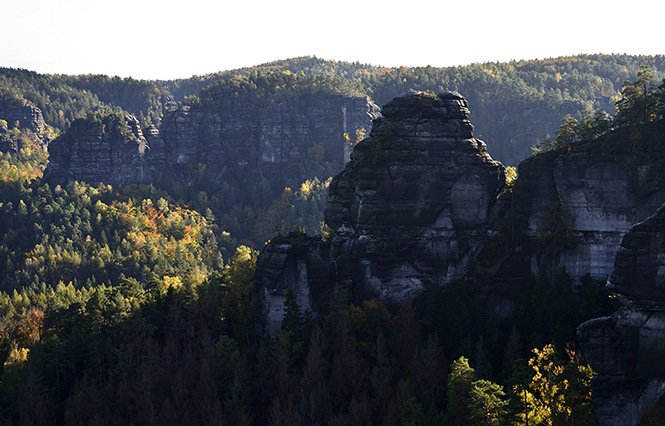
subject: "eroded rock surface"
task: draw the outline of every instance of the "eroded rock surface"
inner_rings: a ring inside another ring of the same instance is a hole
[[[607,155],[599,151],[597,146],[592,144],[585,146],[576,146],[569,152],[551,152],[525,160],[519,167],[519,178],[514,191],[513,210],[520,209],[521,218],[515,219],[528,241],[517,248],[527,259],[525,276],[545,270],[552,274],[563,267],[575,281],[586,274],[597,280],[605,281],[614,267],[614,259],[623,238],[630,227],[652,215],[665,200],[665,187],[659,184],[647,185],[642,184],[651,179],[645,165],[629,164],[625,161],[629,154]],[[639,178],[641,168],[646,174],[643,179]]]
[[[70,131],[52,142],[49,146],[50,161],[45,174],[47,178],[66,183],[81,181],[95,185],[101,183],[114,185],[121,184],[146,183],[152,181],[153,169],[150,154],[150,147],[140,127],[137,117],[128,115],[114,119],[119,120],[124,119],[125,123],[117,123],[113,126],[109,123],[94,123],[90,121],[75,121]],[[108,130],[111,126],[122,131]]]
[[[407,297],[414,297],[430,286],[445,285],[465,274],[473,257],[488,237],[489,213],[505,181],[504,167],[490,157],[483,142],[473,137],[473,127],[468,120],[469,112],[466,100],[456,92],[446,92],[436,95],[417,92],[396,98],[381,109],[383,117],[374,121],[370,137],[357,144],[345,169],[333,178],[325,220],[336,236],[324,251],[321,239],[307,242],[309,263],[328,264],[328,279],[310,280],[310,274],[290,272],[296,269],[303,272],[302,260],[297,267],[286,259],[287,254],[298,250],[295,245],[271,243],[263,251],[257,263],[257,283],[266,298],[261,305],[268,323],[279,321],[279,302],[289,288],[302,296],[304,307],[325,306],[324,302],[312,297],[313,293],[328,294],[338,284],[349,290],[356,301],[375,298],[387,303],[399,302]],[[272,270],[268,265],[282,264]]]
[[[598,423],[605,425],[637,425],[641,423],[642,410],[649,405],[659,403],[665,395],[665,318],[665,207],[661,207],[653,216],[631,228],[625,236],[617,253],[614,268],[606,286],[618,296],[624,306],[611,316],[591,320],[581,325],[577,332],[586,358],[598,376],[594,381],[594,400],[597,407],[596,414]]]
[[[8,102],[0,101],[0,120],[6,121],[9,129],[14,128],[17,124],[20,129],[30,131],[42,145],[44,150],[50,141],[46,138],[44,133],[46,126],[41,110],[38,108],[26,105],[20,105]],[[5,146],[0,146],[0,152],[16,152],[26,147],[20,145],[20,140],[18,144],[8,144]]]

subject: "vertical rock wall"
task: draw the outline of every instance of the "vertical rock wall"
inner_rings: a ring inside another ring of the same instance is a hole
[[[608,286],[619,298],[624,306],[611,316],[591,320],[581,325],[578,331],[579,340],[586,358],[597,375],[594,379],[594,400],[598,424],[612,426],[641,424],[643,409],[649,405],[662,404],[665,397],[665,207],[661,207],[653,216],[633,227],[626,234],[617,253],[614,268],[608,281]]]
[[[382,109],[383,117],[374,121],[370,137],[357,144],[346,167],[333,178],[325,220],[337,236],[329,242],[310,237],[306,242],[276,241],[265,247],[258,259],[256,277],[258,304],[268,330],[273,332],[281,319],[283,298],[290,289],[297,295],[302,307],[317,313],[325,312],[334,287],[338,285],[350,292],[355,301],[376,298],[387,303],[394,303],[417,295],[430,286],[445,285],[465,275],[474,256],[488,237],[490,211],[505,181],[504,167],[490,157],[483,142],[474,138],[466,101],[459,93],[449,92],[434,95],[417,92],[395,98]]]

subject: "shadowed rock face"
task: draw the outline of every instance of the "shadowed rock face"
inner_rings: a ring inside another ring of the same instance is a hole
[[[469,111],[464,98],[454,93],[445,93],[435,97],[417,94],[395,99],[383,108],[384,119],[375,121],[371,136],[358,144],[351,157],[351,163],[333,179],[330,192],[331,199],[326,214],[326,222],[339,236],[354,235],[388,234],[415,235],[430,238],[438,235],[448,237],[457,232],[472,232],[484,227],[492,203],[502,185],[502,166],[490,158],[482,141],[473,138],[473,127],[468,120]]]
[[[152,182],[153,169],[149,144],[142,131],[136,117],[129,115],[124,117],[125,123],[128,129],[126,133],[101,132],[96,129],[68,133],[54,140],[49,146],[50,161],[45,174],[48,178],[67,183],[78,181],[86,182],[94,185],[101,182],[113,185]]]
[[[537,273],[543,268],[555,271],[563,267],[575,281],[587,273],[595,279],[605,281],[613,268],[615,256],[623,237],[632,225],[651,216],[665,199],[665,189],[661,188],[641,197],[635,189],[638,185],[631,175],[632,171],[617,158],[599,154],[592,146],[578,147],[568,153],[552,152],[525,160],[519,167],[519,178],[516,188],[523,189],[520,202],[529,207],[524,232],[530,240],[542,239],[543,234],[548,232],[543,226],[543,217],[553,210],[553,206],[557,205],[562,228],[559,232],[569,232],[574,238],[574,245],[550,244],[550,249],[539,254],[537,250],[530,254],[531,273]]]
[[[277,324],[282,300],[289,289],[293,290],[304,308],[318,314],[328,301],[317,300],[314,294],[330,294],[337,283],[349,290],[356,301],[374,297],[389,304],[416,296],[429,286],[445,285],[465,274],[473,257],[488,237],[489,213],[505,181],[504,168],[487,154],[485,143],[473,137],[466,100],[458,93],[446,92],[436,95],[413,93],[396,98],[382,108],[383,117],[374,121],[370,137],[357,144],[345,169],[333,178],[325,219],[336,235],[329,246],[319,239],[307,240],[307,250],[295,248],[301,243],[271,243],[264,249],[257,263],[257,293],[262,298],[259,305],[268,324]],[[308,253],[300,256],[296,267],[287,257],[299,250]],[[311,279],[312,264],[317,264],[319,273]]]
[[[447,92],[434,96],[417,93],[394,99],[383,108],[383,119],[375,121],[370,137],[357,145],[345,170],[333,178],[325,220],[338,237],[353,245],[354,256],[352,269],[357,271],[353,282],[367,293],[384,300],[400,300],[409,295],[415,295],[428,285],[443,285],[464,275],[474,254],[487,236],[489,212],[505,180],[502,165],[491,159],[483,142],[473,138],[473,127],[468,120],[469,112],[465,98],[456,93]]]
[[[307,177],[302,163],[306,160],[320,164],[329,163],[341,168],[347,155],[347,138],[355,141],[355,135],[369,130],[372,120],[380,115],[379,108],[366,98],[333,95],[246,106],[241,102],[228,104],[185,105],[171,110],[164,115],[159,130],[154,127],[140,129],[135,118],[130,115],[127,119],[133,133],[123,138],[91,132],[69,133],[52,147],[49,174],[67,182],[75,180],[93,183],[128,184],[151,182],[158,176],[179,179],[188,183],[201,178],[199,174],[205,171],[205,179],[212,185],[235,187],[239,191],[247,191],[247,182],[268,182],[276,193],[280,193],[287,184],[300,183]]]
[[[159,133],[165,147],[165,163],[156,163],[158,173],[176,173],[181,179],[191,179],[185,170],[205,164],[208,179],[216,183],[235,186],[240,190],[246,190],[246,181],[266,180],[281,192],[289,181],[302,182],[305,178],[302,168],[303,159],[312,148],[317,147],[321,152],[320,163],[328,162],[338,167],[343,167],[347,142],[345,137],[369,130],[373,119],[380,115],[379,108],[364,97],[352,97],[335,95],[280,102],[252,105],[242,103],[183,106],[164,115]]]
[[[594,401],[598,407],[596,411],[599,424],[608,425],[640,425],[642,410],[646,405],[658,403],[665,393],[665,207],[661,207],[653,216],[631,228],[624,237],[616,256],[615,264],[607,285],[619,298],[625,306],[609,317],[598,318],[585,322],[578,330],[579,340],[586,358],[598,376],[594,383]]]

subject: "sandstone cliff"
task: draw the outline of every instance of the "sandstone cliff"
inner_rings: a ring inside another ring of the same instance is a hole
[[[0,120],[6,121],[9,129],[13,128],[18,123],[19,129],[30,131],[38,140],[42,144],[41,148],[45,149],[49,141],[45,136],[46,125],[40,109],[26,105],[20,105],[12,103],[0,101]],[[13,151],[17,151],[25,147],[9,143],[5,146],[0,146],[0,151],[4,152]]]
[[[188,170],[204,166],[207,178],[211,183],[235,185],[240,191],[249,181],[257,183],[269,182],[274,191],[281,191],[285,186],[299,184],[311,176],[307,172],[316,165],[329,163],[336,170],[343,166],[347,144],[347,136],[370,130],[372,120],[379,115],[379,108],[363,97],[334,96],[330,95],[302,100],[265,101],[259,104],[247,104],[242,101],[210,100],[205,104],[195,104],[172,110],[163,117],[159,135],[164,142],[164,162],[160,159],[156,164],[157,173],[175,173],[184,180],[193,178]]]
[[[665,183],[658,162],[665,157],[665,149],[655,129],[641,135],[650,146],[640,147],[631,143],[629,129],[621,129],[589,144],[573,146],[570,150],[549,152],[526,160],[519,165],[519,177],[512,191],[503,195],[493,215],[499,219],[495,228],[509,242],[501,248],[505,255],[493,257],[496,263],[489,261],[492,256],[479,260],[484,267],[491,270],[495,278],[513,280],[518,269],[522,278],[543,271],[551,275],[563,267],[575,281],[587,274],[604,283],[612,270],[616,253],[623,237],[630,227],[651,215],[665,200]]]
[[[135,117],[118,113],[104,115],[97,113],[86,118],[74,121],[69,131],[49,144],[50,161],[45,174],[46,178],[66,183],[81,181],[93,184],[103,183],[111,185],[148,182],[152,180],[153,169],[150,155],[150,147]]]
[[[316,97],[308,102],[266,102],[260,105],[245,105],[240,101],[215,104],[211,102],[174,107],[163,117],[159,130],[152,126],[143,130],[134,116],[127,116],[124,130],[112,134],[109,123],[98,125],[91,122],[100,118],[78,119],[68,132],[52,144],[48,176],[68,182],[76,180],[92,183],[129,184],[169,179],[191,184],[204,181],[205,189],[215,193],[222,187],[243,194],[251,194],[247,187],[256,188],[266,182],[271,189],[273,197],[289,185],[298,185],[307,178],[313,178],[321,163],[333,170],[343,166],[349,141],[353,142],[356,135],[370,130],[372,120],[380,115],[379,108],[363,97],[338,96]]]
[[[505,180],[503,165],[490,158],[483,142],[474,138],[466,100],[456,92],[445,92],[436,96],[418,92],[395,98],[382,109],[383,118],[375,120],[370,137],[357,144],[346,168],[332,179],[329,204],[325,214],[326,222],[337,236],[329,244],[315,238],[277,239],[264,249],[257,264],[257,300],[268,330],[275,331],[281,322],[284,298],[290,289],[295,292],[301,307],[320,314],[328,301],[317,296],[331,294],[334,285],[343,285],[356,301],[373,298],[389,303],[416,296],[428,287],[445,285],[465,274],[474,256],[488,237],[489,213]]]
[[[598,376],[594,380],[594,400],[597,406],[596,415],[598,423],[604,425],[640,425],[644,407],[661,403],[665,393],[665,293],[665,205],[654,215],[643,222],[634,226],[625,236],[617,253],[615,265],[607,285],[617,295],[624,306],[612,315],[587,321],[579,327],[578,334],[585,356]]]

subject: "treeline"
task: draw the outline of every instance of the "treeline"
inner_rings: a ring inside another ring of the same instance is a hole
[[[203,281],[209,272],[223,264],[212,222],[196,212],[174,204],[166,198],[155,196],[156,190],[146,187],[126,188],[122,194],[110,186],[101,185],[97,187],[76,183],[64,187],[34,182],[27,184],[19,181],[0,188],[0,289],[7,291],[24,289],[54,288],[60,283],[89,288],[104,284],[109,287],[118,286],[126,277],[141,280],[179,280]]]
[[[236,251],[229,265],[210,272],[202,282],[125,278],[118,285],[75,288],[72,284],[0,293],[0,354],[4,362],[0,384],[0,420],[7,425],[173,424],[304,425],[418,425],[591,424],[590,371],[572,342],[570,325],[578,318],[594,315],[598,311],[586,312],[589,301],[583,291],[568,300],[569,304],[550,305],[551,300],[563,300],[562,292],[575,291],[565,273],[552,288],[548,279],[536,284],[525,296],[522,313],[510,319],[485,318],[476,311],[480,301],[462,284],[451,291],[425,295],[390,309],[373,299],[354,306],[345,290],[337,288],[327,315],[316,321],[299,307],[292,293],[287,296],[283,324],[277,336],[263,336],[255,327],[256,315],[252,299],[254,269],[257,253],[243,246]]]
[[[101,110],[110,110],[114,107],[119,107],[141,119],[149,120],[155,124],[159,123],[165,107],[172,101],[168,93],[159,87],[153,82],[128,78],[111,77],[103,75],[89,75],[75,76],[42,74],[22,69],[0,68],[0,101],[21,105],[26,104],[37,107],[41,110],[47,124],[54,127],[59,132],[64,132],[75,119],[83,117],[89,112]]]
[[[480,117],[485,103],[502,102],[506,100],[537,101],[554,108],[564,100],[578,100],[613,113],[613,102],[617,100],[624,80],[635,79],[641,65],[650,66],[654,71],[654,76],[659,82],[665,75],[665,56],[607,55],[596,54],[526,61],[474,64],[466,66],[439,68],[434,67],[388,68],[365,64],[325,60],[314,57],[299,57],[251,67],[173,81],[148,81],[98,75],[65,76],[61,75],[44,75],[21,69],[0,68],[0,98],[27,102],[42,109],[47,122],[61,130],[65,129],[68,122],[90,110],[100,108],[102,103],[109,106],[118,106],[135,115],[157,119],[173,99],[180,101],[199,94],[201,90],[219,82],[252,75],[285,72],[331,79],[342,85],[350,83],[381,106],[394,97],[409,90],[457,90],[471,101],[472,109]],[[491,128],[489,123],[482,128]]]
[[[531,149],[534,154],[557,149],[569,149],[576,143],[589,143],[611,131],[632,126],[634,134],[638,126],[661,120],[665,117],[665,79],[661,80],[661,84],[656,84],[653,69],[647,65],[642,65],[635,81],[625,80],[622,85],[620,97],[616,101],[616,114],[612,116],[603,111],[597,109],[592,114],[587,113],[579,120],[569,115],[562,118],[562,124],[553,139],[548,136],[539,144]],[[635,134],[632,139],[636,139]]]
[[[287,70],[275,72],[263,73],[254,71],[247,76],[237,75],[230,79],[221,81],[205,88],[199,92],[199,98],[203,101],[209,101],[219,104],[259,108],[263,109],[271,104],[286,102],[291,103],[301,98],[305,101],[317,96],[330,95],[360,96],[364,95],[363,87],[359,82],[342,78],[323,75],[311,75],[297,74]]]

